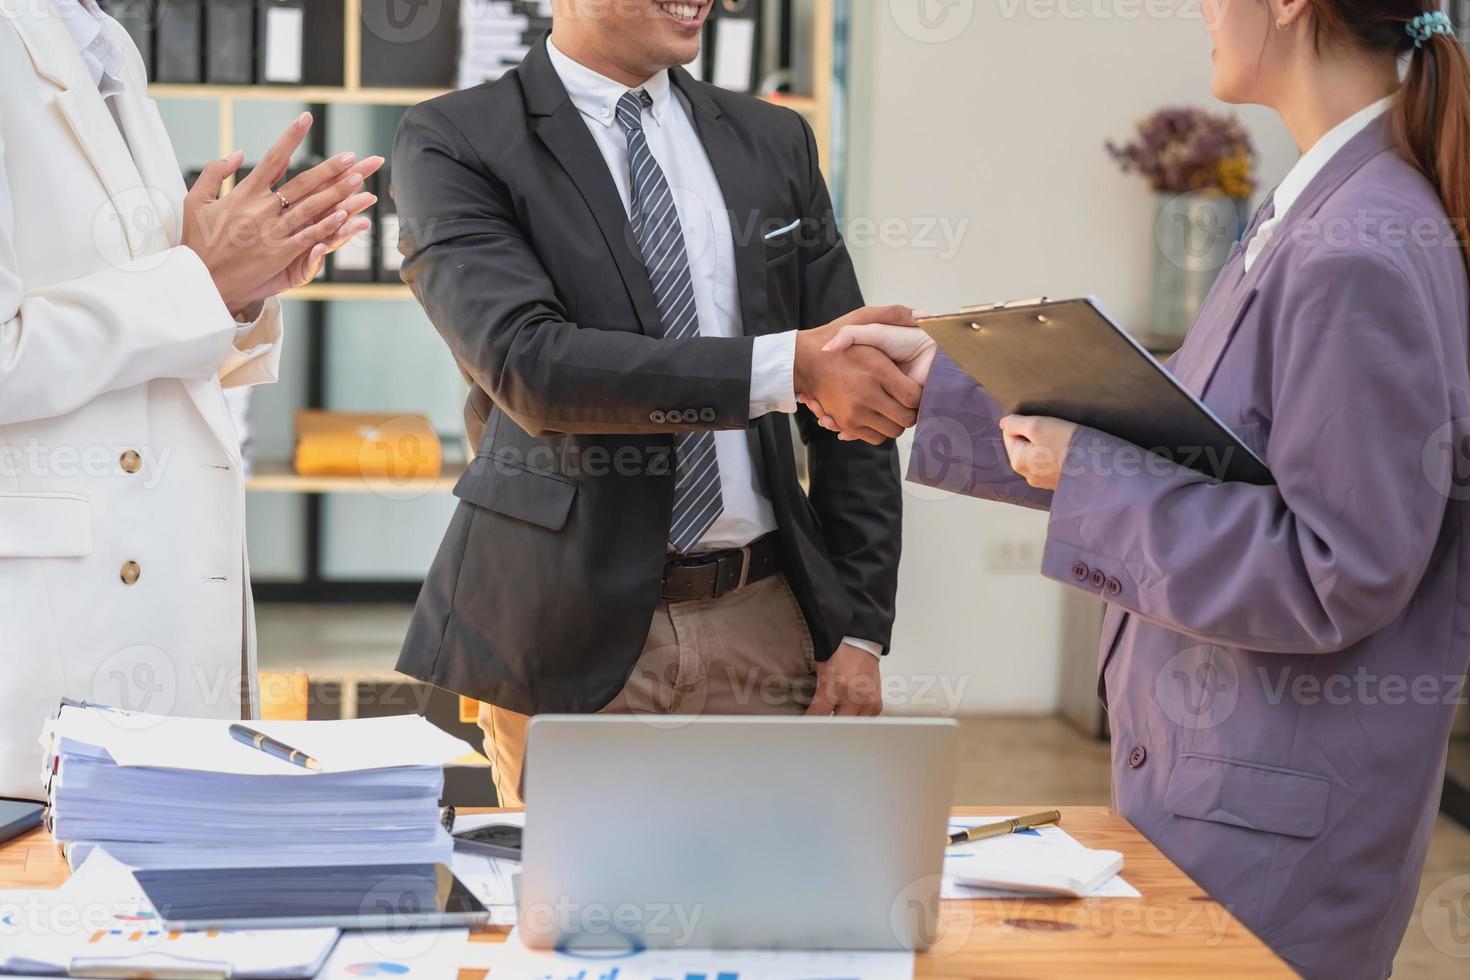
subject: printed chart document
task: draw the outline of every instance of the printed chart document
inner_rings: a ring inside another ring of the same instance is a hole
[[[734,978],[741,980],[811,980],[815,978],[840,978],[844,980],[913,980],[915,954],[908,952],[773,951],[656,949],[652,950],[552,952],[528,950],[514,931],[504,944],[500,966],[506,976],[531,980],[666,980],[691,977]]]
[[[158,917],[129,870],[102,852],[96,852],[58,889],[47,891],[0,892],[0,974],[59,975],[80,971],[99,976],[151,971],[164,975],[187,969],[231,975],[238,980],[302,980],[316,976],[339,937],[336,929],[180,932],[163,929]]]
[[[941,897],[945,899],[986,899],[1058,893],[1057,884],[1070,878],[1096,877],[1115,853],[1088,849],[1058,825],[1051,825],[953,847],[946,851]],[[1115,898],[1137,898],[1141,895],[1116,872],[1082,890],[1086,897]],[[952,818],[949,828],[950,833],[1001,820],[1007,817],[966,817]],[[966,884],[961,879],[1010,881],[1015,887],[1004,889]],[[1025,887],[1027,869],[1035,871],[1032,887]]]

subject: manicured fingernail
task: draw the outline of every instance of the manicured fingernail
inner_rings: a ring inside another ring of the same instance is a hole
[[[338,222],[345,221],[347,217],[347,211],[340,209],[333,214],[333,221]]]
[[[354,152],[348,152],[342,154],[339,158],[339,162],[344,166],[349,166],[357,160]]]
[[[353,173],[348,179],[349,186],[354,188],[360,186],[363,182],[363,178],[361,174]]]
[[[827,352],[832,351],[836,342],[835,340],[829,342],[821,348],[822,351]]]
[[[296,125],[304,127],[310,124],[312,118],[310,112],[303,112],[296,121]]]
[[[916,309],[912,309],[912,315],[917,318],[927,317],[931,315],[927,311]]]

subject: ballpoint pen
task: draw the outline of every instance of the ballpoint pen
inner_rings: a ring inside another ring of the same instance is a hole
[[[259,732],[240,724],[231,724],[228,731],[234,739],[291,764],[313,771],[320,771],[320,765],[316,759],[305,753]]]
[[[962,844],[984,839],[1007,835],[1016,832],[1041,826],[1059,823],[1061,814],[1056,809],[973,827],[950,834],[947,839],[948,845]]]

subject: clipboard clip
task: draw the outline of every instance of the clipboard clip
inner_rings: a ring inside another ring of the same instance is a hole
[[[1040,305],[1047,302],[1048,296],[1001,302],[985,303],[961,308],[960,313],[971,313],[992,312],[1011,308]]]

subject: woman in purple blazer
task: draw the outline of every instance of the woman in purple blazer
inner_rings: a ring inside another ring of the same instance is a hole
[[[1384,977],[1409,921],[1440,796],[1448,735],[1470,654],[1470,366],[1465,229],[1470,213],[1470,67],[1448,24],[1420,0],[1205,0],[1215,42],[1214,93],[1227,102],[1264,104],[1278,110],[1305,156],[1257,214],[1170,369],[1269,463],[1276,486],[1216,482],[1099,432],[1051,418],[1005,418],[989,396],[913,329],[857,328],[840,340],[880,346],[928,382],[908,479],[956,492],[1051,510],[1042,572],[1108,602],[1099,658],[1100,691],[1112,722],[1115,805],[1148,837],[1307,977]]]

